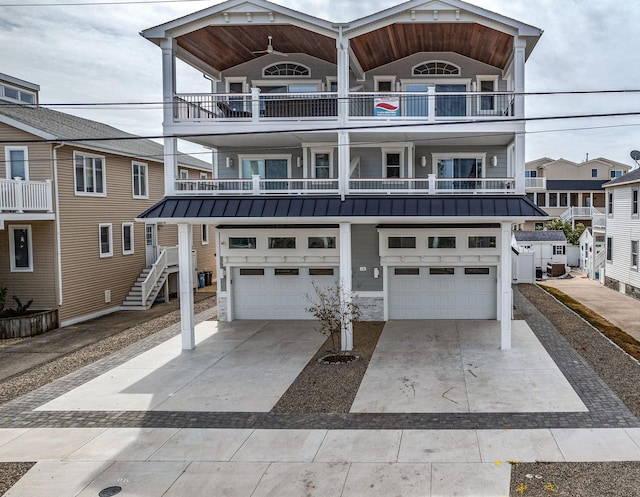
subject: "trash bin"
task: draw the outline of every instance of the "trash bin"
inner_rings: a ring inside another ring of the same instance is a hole
[[[205,286],[211,286],[212,284],[212,271],[205,271]]]
[[[205,276],[204,272],[200,272],[199,274],[198,272],[198,288],[203,288],[205,285]]]
[[[543,275],[543,272],[541,267],[536,267],[536,279],[542,279]]]

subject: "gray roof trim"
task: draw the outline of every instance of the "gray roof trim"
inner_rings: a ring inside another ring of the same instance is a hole
[[[430,220],[447,220],[457,223],[497,221],[521,220],[535,218],[549,218],[546,213],[524,196],[460,196],[349,196],[342,200],[337,196],[287,196],[201,197],[193,196],[167,197],[139,215],[137,219],[170,222],[186,222],[201,223],[203,219],[216,219],[223,223],[245,221],[254,223],[258,220],[305,223],[357,221],[370,222],[396,222],[401,218],[406,222],[423,223]]]

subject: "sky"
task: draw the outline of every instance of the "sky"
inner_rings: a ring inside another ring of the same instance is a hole
[[[38,6],[29,4],[78,3],[84,0],[0,0],[0,72],[40,85],[40,103],[45,104],[75,104],[121,102],[161,102],[161,49],[139,35],[140,31],[222,2],[196,0],[175,2],[120,5]],[[526,65],[526,89],[528,93],[640,89],[640,64],[637,59],[640,48],[640,3],[614,0],[471,0],[473,4],[543,29],[544,33]],[[629,155],[631,150],[640,149],[640,92],[629,91],[617,94],[543,95],[526,97],[527,118],[629,112],[638,112],[638,116],[534,121],[527,124],[526,161],[542,157],[561,158],[581,162],[588,158],[602,157],[635,166]],[[75,105],[56,109],[108,124],[131,133],[148,136],[162,134],[161,106],[87,107]],[[401,3],[393,0],[275,0],[279,4],[332,22],[346,22]],[[209,83],[199,74],[187,70],[177,89],[184,89],[181,83],[188,84],[188,91],[209,91]],[[197,148],[181,144],[181,150],[196,152]]]

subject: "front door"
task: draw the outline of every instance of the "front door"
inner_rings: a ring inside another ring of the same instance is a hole
[[[157,225],[150,223],[145,225],[145,237],[146,259],[146,266],[150,266],[156,262],[157,256]]]

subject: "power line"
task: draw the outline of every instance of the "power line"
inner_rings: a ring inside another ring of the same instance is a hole
[[[121,1],[93,2],[76,2],[54,3],[33,3],[23,4],[25,3],[17,4],[0,4],[0,7],[46,7],[69,6],[89,6],[112,5],[122,5],[145,4],[179,3],[192,2],[196,2],[211,1],[209,0],[134,0],[125,0]]]

